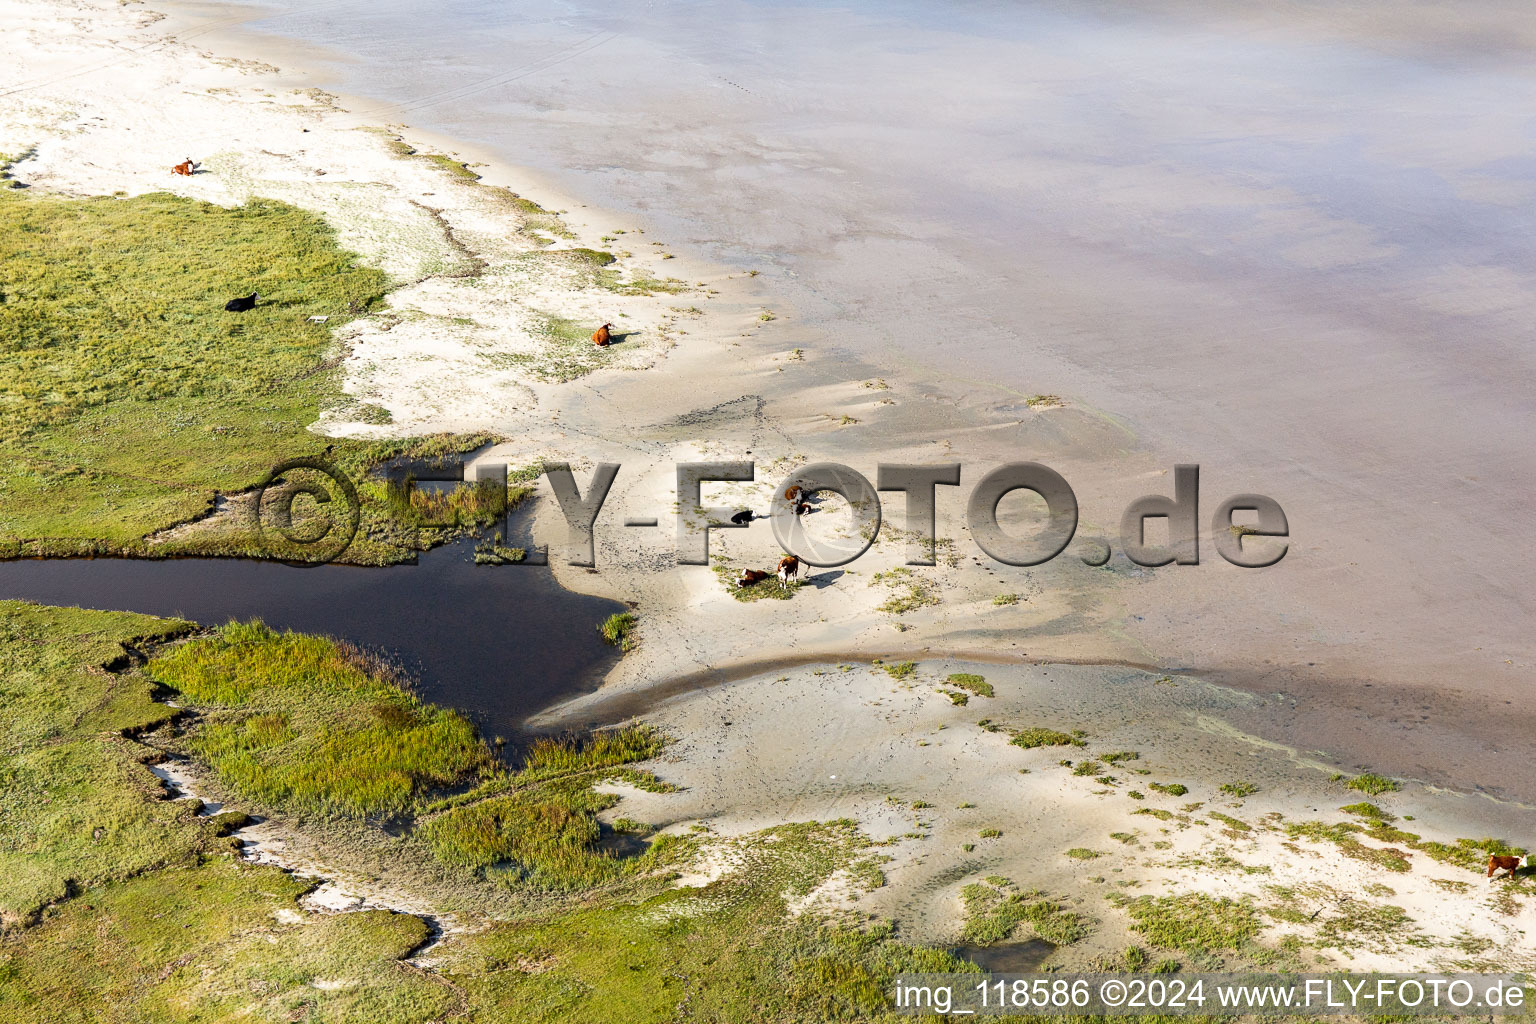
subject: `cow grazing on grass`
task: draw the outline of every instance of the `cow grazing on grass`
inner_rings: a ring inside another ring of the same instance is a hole
[[[610,329],[613,325],[609,323],[605,323],[596,330],[592,335],[592,340],[598,347],[606,347],[610,345],[612,337]]]
[[[255,307],[259,298],[258,293],[254,292],[248,296],[235,298],[228,301],[225,305],[226,311],[235,312],[245,312]]]
[[[800,561],[796,556],[787,555],[780,559],[777,568],[777,575],[781,582],[787,583],[790,579],[798,576]]]
[[[183,176],[192,176],[197,166],[189,156],[183,163],[172,166],[173,173]]]
[[[1510,876],[1515,876],[1520,865],[1521,856],[1511,856],[1491,855],[1488,863],[1487,877],[1492,879],[1499,870],[1507,870]]]
[[[764,580],[768,579],[770,574],[764,571],[752,569],[744,569],[737,581],[737,587],[748,587]]]

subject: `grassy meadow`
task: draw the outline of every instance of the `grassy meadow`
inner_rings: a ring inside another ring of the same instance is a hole
[[[338,247],[333,231],[319,217],[283,203],[259,200],[231,209],[164,194],[79,199],[0,189],[0,556],[116,553],[264,555],[265,551],[244,525],[151,547],[144,537],[211,511],[215,496],[253,489],[275,465],[292,458],[326,455],[359,483],[363,527],[346,560],[374,564],[405,558],[424,543],[383,482],[366,477],[368,469],[397,456],[449,455],[485,442],[485,437],[383,442],[328,440],[308,431],[322,409],[343,401],[337,379],[333,330],[380,303],[387,278]],[[486,496],[468,488],[453,501],[465,521],[489,522]],[[261,294],[261,304],[241,315],[223,310],[229,297]]]
[[[0,924],[8,928],[34,921],[45,907],[86,887],[168,866],[194,864],[202,854],[228,846],[220,837],[224,823],[212,818],[193,819],[193,804],[160,802],[161,785],[144,765],[155,752],[124,737],[170,722],[176,710],[150,698],[155,684],[135,665],[109,675],[101,666],[130,660],[122,644],[135,638],[172,636],[193,628],[189,624],[124,613],[101,613],[0,602]]]

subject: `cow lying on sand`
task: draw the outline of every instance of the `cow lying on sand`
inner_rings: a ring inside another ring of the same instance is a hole
[[[183,176],[192,176],[198,165],[193,162],[189,156],[183,163],[172,166],[172,173]]]
[[[608,347],[611,343],[611,330],[612,324],[605,323],[592,334],[592,340],[598,347]]]

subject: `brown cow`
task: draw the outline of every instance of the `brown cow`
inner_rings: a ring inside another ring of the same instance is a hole
[[[744,569],[737,581],[737,587],[746,587],[751,586],[768,578],[770,574],[764,571],[752,569]]]
[[[781,582],[787,583],[789,579],[798,577],[800,563],[798,557],[791,555],[787,555],[780,559],[777,568],[777,575]]]
[[[798,485],[792,485],[785,491],[785,498],[792,504],[797,503],[800,497],[803,493],[803,488]]]
[[[172,170],[174,174],[185,176],[192,176],[195,166],[191,158],[187,158],[183,163],[173,166]]]
[[[1521,856],[1510,856],[1490,855],[1487,877],[1492,879],[1498,870],[1507,870],[1511,877],[1515,875],[1520,865]]]
[[[609,323],[605,323],[596,330],[592,335],[592,340],[598,347],[606,347],[610,345],[611,341],[611,336],[610,329],[613,325]]]

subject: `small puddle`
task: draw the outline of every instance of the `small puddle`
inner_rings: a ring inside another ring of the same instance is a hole
[[[951,951],[956,957],[970,961],[989,973],[1002,974],[1033,973],[1056,950],[1055,945],[1045,940],[1033,939],[1022,942],[1012,943],[1000,943],[987,946],[963,945]]]
[[[629,832],[617,832],[607,823],[600,823],[600,834],[596,845],[598,850],[617,859],[626,859],[639,856],[649,848],[650,842],[648,837]]]

